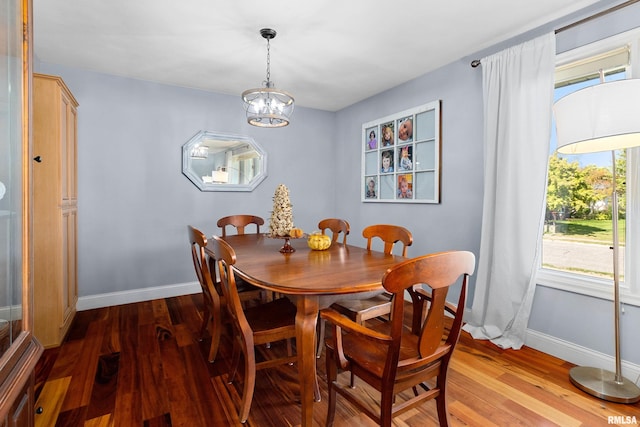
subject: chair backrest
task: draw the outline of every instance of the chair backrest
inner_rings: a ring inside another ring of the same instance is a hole
[[[194,268],[202,289],[203,295],[205,299],[204,303],[212,307],[220,307],[220,297],[214,286],[213,278],[216,274],[211,274],[208,261],[208,257],[204,249],[207,245],[207,238],[201,231],[189,225],[188,228],[188,234]]]
[[[338,240],[340,233],[343,233],[343,237],[342,244],[346,244],[347,240],[347,236],[350,231],[350,227],[349,223],[345,220],[334,218],[327,218],[329,219],[324,219],[319,222],[318,227],[324,235],[327,229],[332,231],[332,244]]]
[[[399,358],[401,336],[403,328],[404,302],[404,291],[412,292],[414,325],[420,325],[412,332],[418,336],[417,351],[419,357],[415,361],[403,363],[402,372],[408,372],[430,364],[437,358],[446,358],[446,364],[459,338],[465,306],[468,278],[475,270],[475,257],[473,253],[465,251],[450,251],[421,256],[405,261],[387,270],[382,280],[383,287],[393,295],[391,317],[391,335],[394,342],[391,346],[387,360],[391,367],[390,371],[394,371]],[[447,303],[446,298],[449,287],[458,281],[462,275],[462,284],[457,306]],[[445,312],[452,308],[454,317],[449,332],[445,334]],[[426,286],[430,289],[417,293],[414,289],[414,284],[418,290]],[[423,317],[423,308],[427,304],[427,314]],[[441,341],[446,338],[445,344]],[[395,372],[389,374],[395,376]]]
[[[384,254],[391,254],[395,243],[400,241],[403,245],[402,256],[406,256],[408,246],[411,246],[413,240],[411,232],[405,228],[401,226],[385,224],[376,224],[364,228],[362,235],[367,239],[367,250],[371,250],[372,241],[374,237],[380,238],[384,243]]]
[[[237,234],[241,235],[245,234],[245,228],[247,225],[254,224],[256,225],[256,233],[259,234],[260,232],[260,226],[264,224],[264,219],[258,216],[250,215],[234,215],[221,218],[217,221],[217,226],[222,229],[222,237],[226,237],[226,228],[228,225],[237,228]]]
[[[215,255],[220,279],[220,283],[223,295],[226,299],[226,308],[235,325],[242,334],[248,346],[253,346],[253,333],[245,316],[237,286],[233,266],[236,262],[236,257],[235,252],[231,246],[221,238],[217,236],[212,236],[209,248],[212,248]]]

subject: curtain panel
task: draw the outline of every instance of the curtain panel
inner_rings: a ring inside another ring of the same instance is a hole
[[[550,33],[482,59],[484,123],[484,192],[481,240],[475,291],[470,315],[464,328],[476,339],[489,339],[499,347],[519,349],[523,345],[535,289],[535,275],[539,262],[540,240],[543,226],[554,85],[555,53],[555,33]]]

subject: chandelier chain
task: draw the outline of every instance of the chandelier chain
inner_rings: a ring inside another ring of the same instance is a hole
[[[270,80],[270,41],[271,40],[267,39],[267,74],[266,72],[267,80],[267,86],[269,86]]]

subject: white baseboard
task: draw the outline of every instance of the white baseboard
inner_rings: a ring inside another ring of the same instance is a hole
[[[529,347],[542,352],[579,366],[589,366],[604,369],[615,372],[615,357],[602,353],[593,350],[531,329],[527,329],[525,339],[525,345]],[[640,365],[622,361],[622,373],[624,377],[640,386]],[[470,309],[465,308],[465,319],[470,315]]]
[[[202,292],[198,282],[185,283],[139,289],[127,291],[107,293],[82,297],[78,297],[77,310],[80,311],[118,305],[152,300],[157,299],[197,293]]]
[[[528,329],[526,334],[525,345],[550,355],[580,366],[587,366],[604,369],[615,372],[615,357],[584,347],[575,344],[534,330]],[[640,365],[622,361],[622,373],[624,377],[640,386]]]

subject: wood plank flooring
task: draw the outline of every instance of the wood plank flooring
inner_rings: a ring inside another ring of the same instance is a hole
[[[201,295],[196,294],[78,312],[63,346],[45,351],[36,369],[36,408],[43,408],[36,416],[36,426],[106,427],[239,426],[236,409],[240,382],[227,384],[227,371],[230,357],[229,338],[224,336],[218,360],[212,364],[206,362],[210,340],[198,341],[202,304]],[[631,405],[615,404],[591,397],[575,388],[568,380],[568,370],[573,365],[526,347],[518,351],[500,349],[487,342],[472,340],[464,331],[450,368],[448,395],[452,426],[583,426],[628,425],[634,418],[640,424],[640,404]],[[272,427],[295,426],[300,424],[299,388],[297,384],[296,365],[259,371],[253,403],[247,427]],[[395,426],[437,426],[435,405],[429,401],[418,410],[410,411],[395,419]],[[335,426],[375,426],[373,422],[357,412],[345,400],[339,399]],[[326,416],[326,382],[323,356],[318,362],[319,381],[323,400],[314,405],[314,424],[324,426]],[[262,353],[285,351],[284,345],[275,342],[270,349],[261,349]],[[375,396],[375,392],[359,381],[358,388],[361,393]]]

